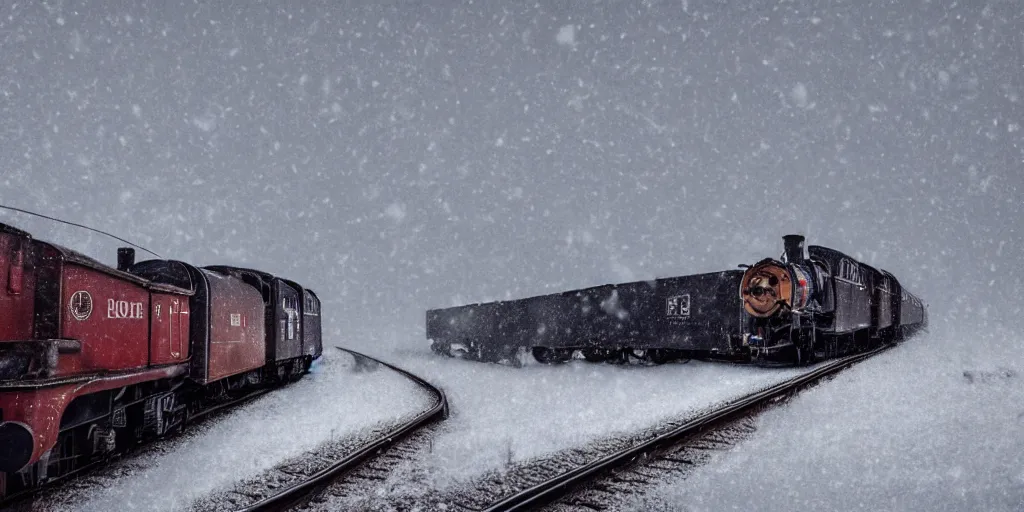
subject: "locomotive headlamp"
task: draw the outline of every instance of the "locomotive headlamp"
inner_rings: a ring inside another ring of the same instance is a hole
[[[780,263],[773,260],[769,260],[760,263],[746,270],[741,282],[740,295],[747,313],[755,317],[768,317],[774,315],[784,307],[791,307],[792,287],[792,282],[789,271]]]
[[[800,311],[807,305],[814,292],[814,288],[809,269],[800,264],[786,264],[770,259],[761,262],[747,269],[741,282],[740,297],[748,314],[760,318],[770,317],[784,310]]]

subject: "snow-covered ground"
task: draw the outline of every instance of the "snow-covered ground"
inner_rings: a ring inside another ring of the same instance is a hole
[[[756,435],[686,477],[672,477],[646,490],[634,504],[635,510],[788,510],[813,508],[835,510],[1020,510],[1024,501],[1024,470],[1018,462],[1024,453],[1024,361],[1013,333],[1001,329],[957,330],[947,325],[933,325],[931,331],[839,375],[836,379],[798,395],[787,405],[762,415]],[[387,359],[445,388],[453,413],[432,440],[429,452],[396,468],[377,490],[385,495],[416,495],[430,489],[443,492],[515,461],[529,460],[617,435],[626,435],[786,379],[800,371],[697,362],[647,367],[574,362],[555,366],[531,364],[518,368],[440,357],[424,349],[386,349],[411,344],[378,332],[353,344],[370,353],[374,345],[386,352]],[[406,414],[426,404],[413,386],[390,372],[356,373],[349,358],[328,350],[327,360],[310,378],[218,420],[206,430],[160,455],[145,456],[142,469],[81,497],[80,511],[129,507],[138,510],[175,510],[199,496],[264,470],[278,461],[314,447],[318,442]]]
[[[635,510],[951,510],[1024,511],[1024,364],[1019,333],[992,327],[969,329],[937,324],[928,333],[843,373],[827,384],[801,393],[785,407],[771,410],[760,419],[758,432],[688,478],[666,480],[636,501]]]
[[[451,404],[451,415],[432,440],[429,453],[395,469],[380,489],[409,496],[466,483],[512,462],[540,457],[616,435],[627,435],[686,415],[796,375],[800,369],[768,369],[736,365],[694,362],[649,367],[586,363],[582,361],[550,366],[532,362],[520,368],[441,357],[427,350],[424,341],[422,350],[400,350],[387,353],[388,360],[444,388]],[[325,360],[312,376],[213,421],[195,435],[174,444],[164,454],[146,455],[131,462],[141,468],[117,478],[111,486],[93,489],[80,496],[76,510],[93,511],[127,508],[134,510],[180,510],[193,500],[272,467],[276,463],[314,448],[317,444],[423,408],[428,400],[410,383],[390,371],[355,372],[350,358],[328,348]],[[371,346],[409,345],[408,340],[389,340],[364,339],[355,347],[372,353]],[[413,473],[429,478],[410,478]]]
[[[172,440],[164,453],[156,453],[130,459],[131,472],[111,481],[111,485],[74,492],[73,506],[56,505],[52,503],[71,502],[58,494],[50,504],[44,504],[46,511],[56,509],[90,511],[131,510],[135,511],[182,510],[197,498],[268,469],[284,460],[301,454],[328,440],[352,435],[380,423],[393,421],[428,407],[431,399],[419,387],[402,376],[385,368],[369,371],[354,364],[352,357],[329,348],[310,374],[302,380],[197,426],[197,431]]]
[[[451,404],[451,416],[442,431],[433,441],[431,452],[406,469],[429,474],[426,484],[439,491],[481,476],[488,471],[501,469],[510,462],[532,459],[613,436],[626,435],[656,426],[664,420],[677,419],[713,405],[771,385],[804,371],[800,369],[771,369],[696,361],[655,366],[596,364],[579,361],[561,365],[544,365],[533,362],[520,368],[443,357],[428,351],[424,340],[422,350],[401,350],[390,353],[388,359],[444,388]],[[388,492],[409,493],[418,491],[403,487],[410,480],[400,467],[386,485]],[[408,345],[408,340],[381,339],[376,345],[385,347]]]

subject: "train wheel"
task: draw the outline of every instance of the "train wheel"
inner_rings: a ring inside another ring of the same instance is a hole
[[[608,351],[603,349],[590,348],[586,349],[582,349],[581,353],[586,361],[594,363],[601,362],[605,361],[608,357]]]
[[[460,344],[455,344],[454,346],[450,346],[448,350],[448,355],[455,358],[466,358],[469,354],[468,349],[464,345]]]
[[[535,360],[543,364],[553,364],[557,362],[553,350],[545,347],[532,347],[532,354]]]
[[[670,349],[651,349],[646,351],[646,360],[653,364],[665,364],[675,359]]]
[[[573,351],[568,349],[553,349],[545,347],[534,347],[532,350],[532,354],[537,361],[544,364],[556,364],[568,362],[572,357]]]
[[[815,354],[812,348],[808,347],[795,347],[796,357],[796,365],[807,365],[813,363],[815,360]]]
[[[651,350],[647,349],[625,349],[623,352],[623,357],[624,361],[633,364],[633,363],[644,364],[650,363],[650,354]]]
[[[630,361],[631,349],[611,349],[606,351],[607,355],[605,362],[611,364],[628,364]]]

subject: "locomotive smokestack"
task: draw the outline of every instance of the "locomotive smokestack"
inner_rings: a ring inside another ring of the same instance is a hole
[[[805,237],[801,235],[792,234],[783,236],[786,261],[792,263],[804,260],[804,245]]]
[[[135,262],[135,252],[134,248],[122,247],[117,250],[117,269],[121,271],[127,271]]]

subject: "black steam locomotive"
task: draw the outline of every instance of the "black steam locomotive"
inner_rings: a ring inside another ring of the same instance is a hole
[[[744,343],[755,360],[770,361],[792,361],[799,364],[865,350],[889,342],[897,342],[927,325],[927,310],[923,303],[904,288],[892,274],[860,262],[836,250],[818,246],[810,246],[805,257],[803,236],[789,235],[785,237],[785,261],[766,259],[745,270],[739,295],[747,315]]]
[[[802,235],[785,236],[785,253],[782,261],[769,258],[737,270],[601,286],[536,297],[429,310],[426,314],[426,333],[434,352],[484,361],[518,364],[529,354],[544,364],[579,358],[594,361],[624,362],[632,359],[657,364],[680,358],[719,359],[774,364],[804,364],[898,341],[927,325],[927,310],[919,299],[905,290],[891,273],[875,269],[835,250],[811,245],[805,258]]]

